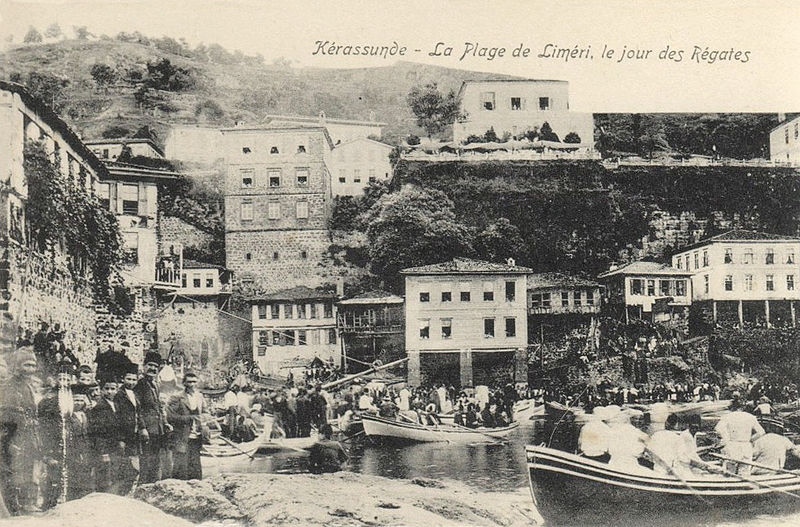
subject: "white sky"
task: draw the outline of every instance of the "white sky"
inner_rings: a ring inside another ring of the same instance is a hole
[[[673,1],[593,0],[429,0],[339,1],[201,0],[0,0],[0,38],[12,34],[18,43],[31,24],[41,31],[55,21],[69,35],[73,25],[85,25],[95,35],[139,31],[148,36],[184,38],[191,44],[217,42],[230,50],[239,49],[247,54],[262,53],[268,61],[281,56],[311,67],[357,67],[389,65],[393,60],[358,57],[312,56],[316,39],[346,44],[391,45],[394,40],[411,50],[405,60],[466,69],[512,74],[535,78],[556,78],[570,81],[571,109],[582,111],[799,111],[800,103],[800,7],[795,0],[677,0]],[[749,63],[721,62],[714,64],[697,64],[688,60],[693,46],[751,51]],[[595,60],[566,62],[535,57],[548,42],[564,47],[591,45]],[[599,57],[604,44],[617,49],[627,46],[653,50],[650,60],[619,64]],[[489,61],[478,58],[458,59],[466,41],[507,48],[506,57]],[[682,62],[660,61],[655,56],[667,45],[688,50]],[[452,57],[427,57],[439,40],[454,46]],[[515,59],[507,55],[522,42],[531,49],[531,57]]]

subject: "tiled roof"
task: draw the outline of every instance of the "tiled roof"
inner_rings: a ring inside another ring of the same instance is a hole
[[[510,264],[503,264],[465,258],[454,258],[453,260],[446,262],[404,269],[399,273],[409,275],[425,275],[430,274],[437,275],[460,274],[529,274],[533,271],[529,268]]]
[[[550,272],[552,273],[541,273],[533,274],[528,277],[528,290],[539,289],[562,287],[600,287],[600,284],[594,281],[560,273]]]
[[[757,231],[741,229],[734,229],[699,241],[677,250],[676,254],[699,247],[704,246],[717,241],[800,241],[800,238]]]
[[[600,274],[597,278],[604,278],[620,274],[659,275],[692,276],[690,272],[685,272],[657,262],[637,261]]]
[[[260,295],[250,298],[250,302],[253,303],[268,301],[293,301],[317,299],[336,299],[335,292],[315,290],[304,286],[298,286],[292,288],[286,289],[273,293]]]
[[[385,291],[378,290],[362,293],[354,296],[348,299],[338,302],[343,305],[385,304],[401,304],[404,302],[404,298]]]

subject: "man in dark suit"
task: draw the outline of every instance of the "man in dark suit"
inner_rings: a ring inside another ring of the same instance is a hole
[[[201,393],[196,388],[199,379],[194,372],[187,371],[184,376],[183,383],[185,391],[172,397],[168,405],[168,419],[174,428],[173,439],[174,463],[173,476],[177,479],[202,479],[200,452],[202,447],[202,431],[201,414],[206,413],[206,403]]]
[[[109,378],[101,381],[101,390],[102,396],[96,405],[89,411],[88,420],[88,434],[92,447],[95,466],[96,491],[101,492],[118,492],[119,486],[117,479],[122,451],[118,426],[117,408],[113,400],[117,393],[118,385],[114,379]]]
[[[166,434],[173,428],[167,423],[165,408],[161,401],[157,378],[162,362],[160,354],[153,352],[147,352],[144,361],[145,376],[136,384],[134,391],[138,398],[140,404],[138,430],[141,448],[140,461],[140,483],[152,483],[161,480],[160,459],[166,446]]]
[[[134,364],[130,364],[122,379],[122,385],[114,399],[117,411],[118,425],[118,430],[123,449],[123,457],[119,475],[120,485],[119,491],[121,495],[126,495],[132,488],[138,474],[139,442],[139,411],[140,403],[134,390],[138,381],[138,367]]]

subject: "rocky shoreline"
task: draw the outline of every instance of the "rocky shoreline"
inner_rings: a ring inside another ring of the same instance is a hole
[[[62,505],[44,515],[11,519],[5,524],[14,527],[104,527],[112,524],[116,527],[136,526],[183,527],[200,524],[206,527],[229,525],[251,527],[293,525],[358,527],[363,526],[500,526],[507,527],[528,526],[543,523],[533,505],[527,488],[512,492],[482,492],[461,483],[420,478],[401,480],[345,472],[321,475],[233,474],[216,476],[200,481],[167,480],[139,487],[130,498],[97,493]]]

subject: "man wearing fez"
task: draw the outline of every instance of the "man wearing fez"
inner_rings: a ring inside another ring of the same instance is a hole
[[[60,363],[58,367],[57,377],[51,389],[38,405],[38,414],[45,472],[45,480],[41,488],[44,509],[52,508],[60,501],[66,500],[67,494],[67,486],[71,483],[67,477],[70,461],[74,455],[75,439],[73,431],[77,424],[74,419],[74,406],[73,395],[70,387],[72,370],[70,363]]]
[[[161,479],[160,460],[163,451],[166,447],[166,435],[173,429],[167,422],[165,408],[161,401],[157,378],[163,360],[159,353],[150,351],[145,355],[144,364],[144,377],[135,385],[134,392],[138,397],[140,405],[139,412],[138,432],[141,446],[140,463],[140,483],[152,483]]]
[[[118,426],[120,445],[123,450],[123,458],[119,476],[121,484],[119,491],[121,495],[126,495],[132,488],[138,474],[139,464],[139,424],[140,404],[139,399],[134,390],[138,381],[138,367],[131,362],[122,378],[122,385],[114,399],[115,404],[117,408]]]
[[[119,445],[119,439],[117,410],[114,400],[118,389],[116,380],[112,378],[100,379],[100,386],[102,396],[97,404],[88,412],[88,435],[92,445],[94,460],[96,488],[97,492],[118,492],[118,486],[117,481],[120,464],[121,452]]]
[[[173,474],[175,478],[187,480],[192,479],[202,479],[202,474],[200,454],[202,445],[202,428],[201,415],[207,413],[206,404],[202,394],[197,389],[198,377],[193,371],[187,371],[183,378],[184,392],[174,395],[168,405],[168,418],[174,429],[174,470]]]
[[[41,446],[38,430],[38,418],[35,382],[34,378],[37,368],[36,358],[31,347],[22,347],[12,355],[12,376],[0,392],[0,479],[4,488],[6,504],[12,513],[34,512],[38,510],[36,502],[38,492],[36,474],[37,464],[40,460]]]

